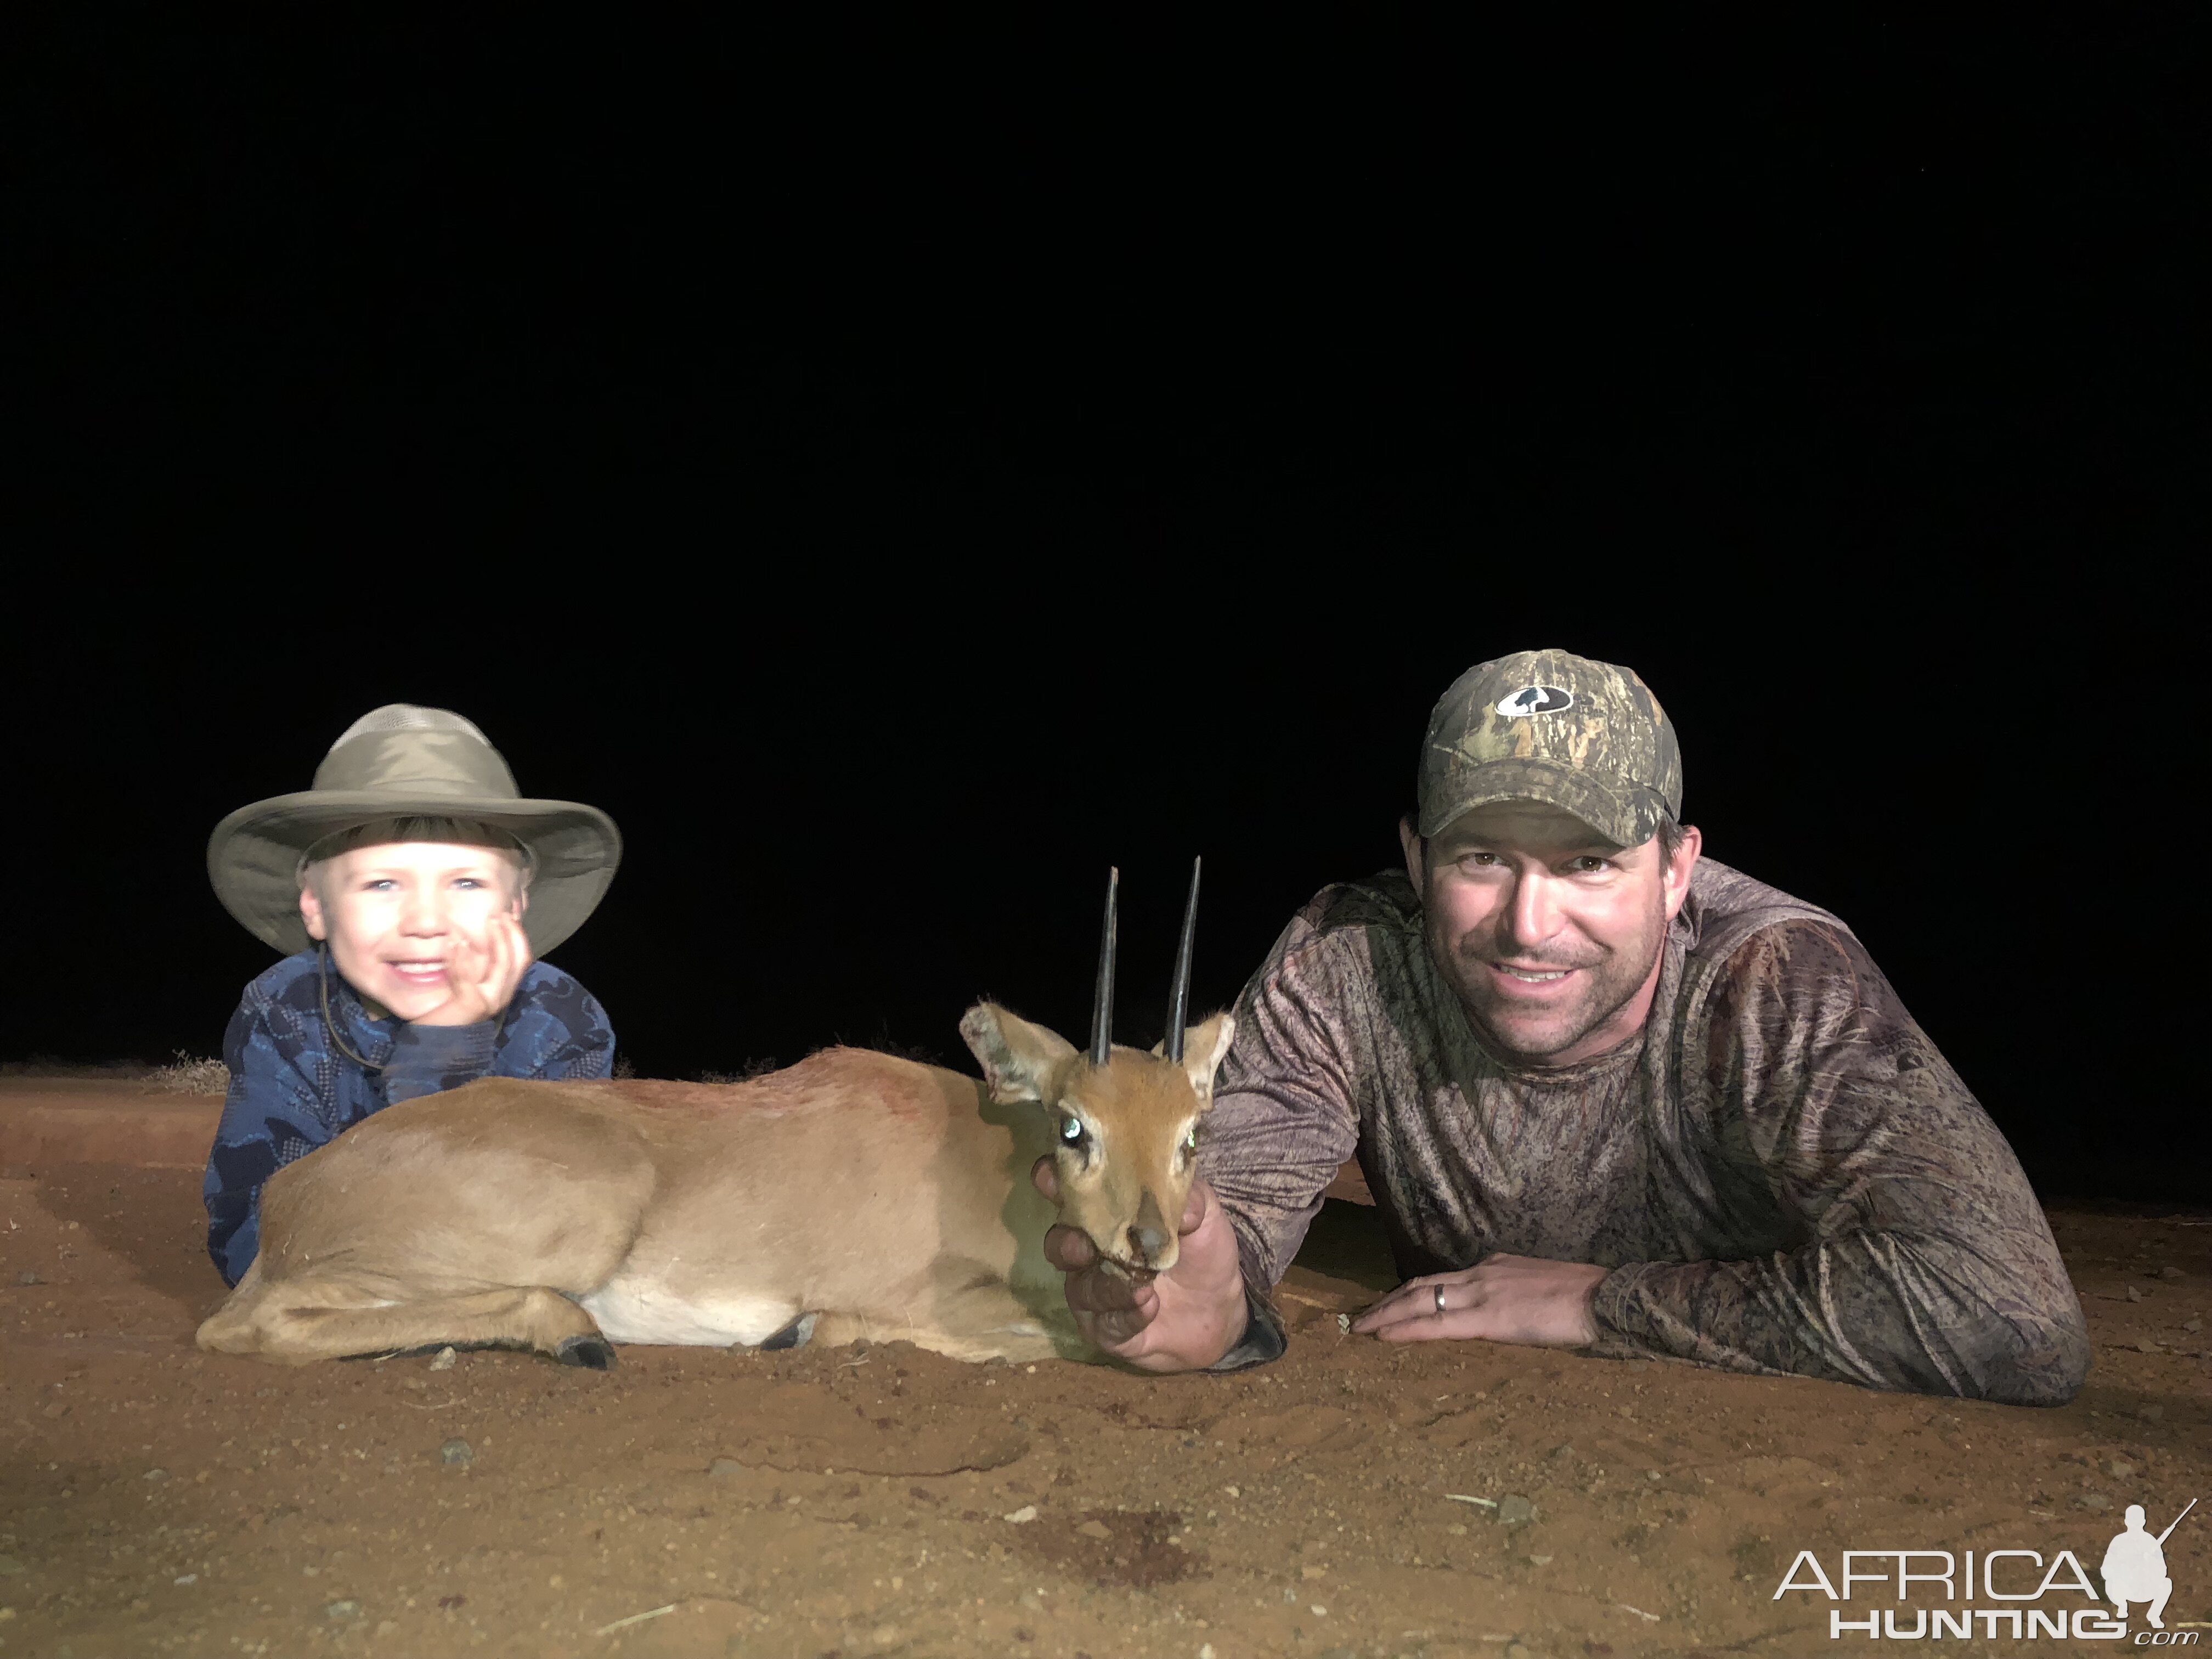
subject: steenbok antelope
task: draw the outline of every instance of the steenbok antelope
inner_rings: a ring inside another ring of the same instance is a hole
[[[986,1001],[969,1008],[959,1026],[984,1079],[868,1051],[836,1048],[758,1080],[728,1086],[640,1081],[580,1084],[491,1079],[392,1106],[271,1177],[262,1192],[260,1252],[240,1285],[197,1334],[201,1348],[289,1363],[447,1345],[523,1346],[597,1369],[614,1362],[610,1341],[712,1346],[902,1340],[967,1360],[1089,1355],[1040,1243],[1054,1214],[1029,1176],[1038,1156],[1056,1157],[1062,1220],[1085,1231],[1107,1261],[1133,1275],[1171,1267],[1214,1073],[1234,1035],[1226,1013],[1184,1028],[1199,872],[1194,866],[1164,1046],[1149,1054],[1110,1042],[1119,873],[1110,875],[1089,1051]]]

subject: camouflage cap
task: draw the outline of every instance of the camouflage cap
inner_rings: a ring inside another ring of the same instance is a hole
[[[1621,847],[1642,844],[1656,833],[1662,817],[1680,819],[1682,769],[1675,731],[1650,691],[1633,671],[1554,648],[1520,653],[1476,665],[1460,677],[1437,703],[1429,724],[1419,771],[1418,828],[1423,837],[1433,836],[1464,812],[1494,800],[1534,799],[1566,810]]]

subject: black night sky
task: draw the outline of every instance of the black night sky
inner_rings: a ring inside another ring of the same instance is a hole
[[[1713,855],[1843,915],[2007,1133],[2045,1195],[2210,1201],[2196,1047],[2194,836],[2167,844],[2203,749],[2173,646],[2203,524],[2203,112],[2185,12],[2152,8],[1972,39],[1862,18],[1795,34],[1485,39],[1365,22],[1210,40],[1152,25],[693,34],[526,17],[348,35],[325,21],[18,24],[5,75],[9,727],[0,1058],[212,1054],[241,986],[271,959],[217,907],[202,866],[206,832],[233,806],[298,787],[355,715],[389,700],[454,707],[485,727],[529,793],[592,800],[618,819],[629,852],[605,906],[556,959],[599,994],[641,1072],[690,1076],[845,1041],[892,1042],[965,1064],[954,1023],[987,991],[1071,1033],[1083,1025],[1105,867],[1124,871],[1123,1040],[1157,1036],[1188,860],[1206,856],[1194,1001],[1226,1003],[1294,908],[1323,884],[1390,864],[1429,704],[1466,665],[1550,644],[1638,667],[1682,729],[1689,817]]]

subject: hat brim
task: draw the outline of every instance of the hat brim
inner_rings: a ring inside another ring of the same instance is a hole
[[[1520,757],[1495,760],[1451,770],[1423,807],[1419,828],[1424,838],[1434,836],[1459,817],[1479,806],[1507,800],[1534,800],[1551,805],[1574,816],[1618,847],[1638,846],[1656,836],[1668,804],[1655,791],[1631,783],[1613,787],[1589,773],[1541,759]]]
[[[580,803],[546,799],[432,794],[399,797],[387,792],[308,791],[267,799],[240,809],[222,819],[210,836],[206,856],[210,882],[225,908],[248,931],[286,956],[305,950],[311,942],[299,909],[299,860],[316,841],[356,825],[386,817],[429,816],[471,819],[506,830],[530,849],[535,865],[523,925],[534,954],[542,957],[574,933],[601,901],[619,865],[623,842],[614,822],[600,810]]]

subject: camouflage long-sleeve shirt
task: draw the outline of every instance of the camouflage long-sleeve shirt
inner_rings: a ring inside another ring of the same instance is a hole
[[[270,1175],[388,1104],[460,1086],[482,1076],[596,1079],[611,1075],[615,1041],[604,1010],[577,981],[542,961],[527,969],[501,1018],[476,1025],[439,1027],[370,1017],[352,988],[333,969],[327,976],[331,1014],[349,1048],[379,1070],[369,1071],[334,1048],[321,1010],[322,975],[315,951],[288,957],[250,983],[226,1034],[224,1054],[232,1077],[204,1183],[210,1255],[228,1283],[235,1285],[258,1252],[258,1190]]]
[[[1339,1164],[1357,1152],[1406,1276],[1468,1266],[1493,1250],[1607,1267],[1594,1304],[1601,1354],[1666,1354],[1736,1369],[2034,1404],[2064,1403],[2081,1386],[2090,1359],[2083,1316],[2041,1210],[2009,1146],[1838,918],[1706,860],[1668,938],[1653,1009],[1643,1033],[1608,1055],[1556,1070],[1518,1070],[1486,1053],[1426,949],[1416,894],[1401,873],[1324,889],[1294,920],[1239,1001],[1239,1031],[1218,1081],[1201,1168],[1232,1218],[1249,1282],[1270,1287],[1281,1277]]]

